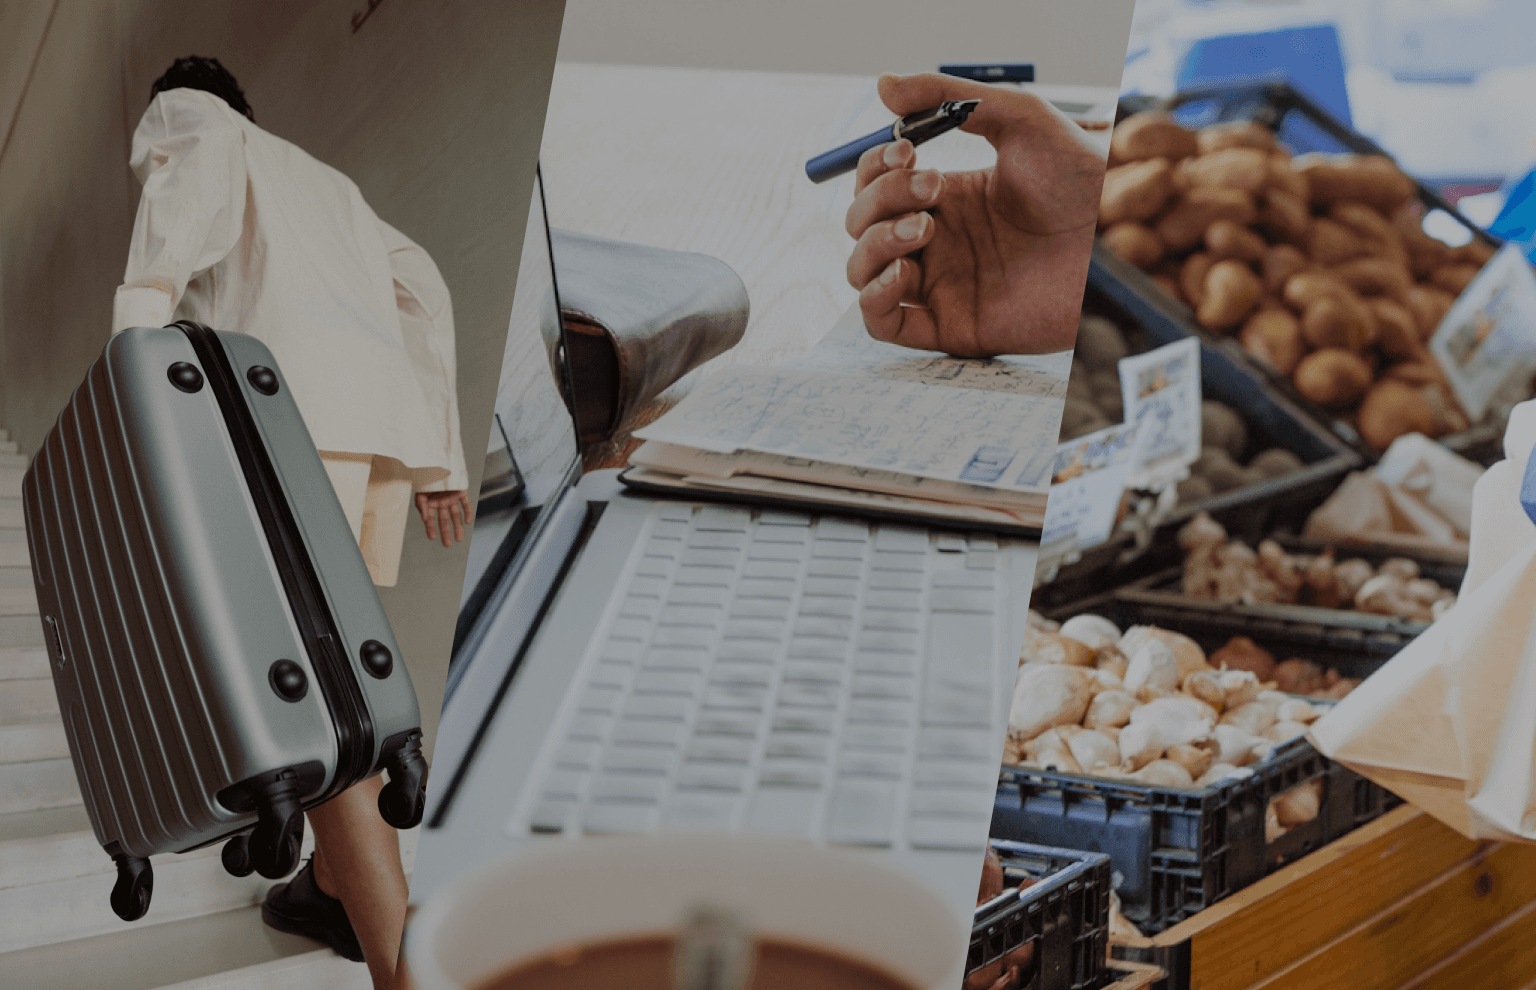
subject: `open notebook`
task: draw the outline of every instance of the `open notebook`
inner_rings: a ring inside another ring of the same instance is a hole
[[[641,488],[746,493],[815,506],[854,509],[1038,533],[1043,520],[1070,367],[1070,352],[1043,356],[990,359],[959,359],[878,342],[868,337],[855,306],[818,345],[794,361],[770,367],[727,367],[709,376],[663,417],[635,434],[646,442],[633,454],[623,481]]]

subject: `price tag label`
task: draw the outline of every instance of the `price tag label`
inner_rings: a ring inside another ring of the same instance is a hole
[[[1109,427],[1059,445],[1041,538],[1041,546],[1066,546],[1078,550],[1088,549],[1106,541],[1113,531],[1130,474],[1140,458],[1142,433],[1133,422]]]
[[[1182,477],[1201,452],[1201,373],[1199,341],[1192,336],[1118,362],[1125,422],[1138,425],[1141,437],[1141,460],[1131,471],[1130,483],[1150,488],[1162,487]]]
[[[1536,367],[1536,274],[1518,246],[1511,243],[1502,248],[1474,279],[1446,315],[1429,342],[1430,351],[1447,376],[1461,406],[1474,423],[1484,418],[1496,396],[1518,376],[1529,376]]]

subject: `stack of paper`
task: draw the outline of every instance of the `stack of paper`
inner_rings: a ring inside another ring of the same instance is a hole
[[[865,507],[890,512],[1038,530],[1043,520],[1071,356],[966,360],[882,344],[867,337],[854,309],[821,344],[795,362],[768,368],[732,367],[708,377],[660,420],[635,434],[646,441],[633,456],[625,480],[633,484],[740,492],[840,507]]]

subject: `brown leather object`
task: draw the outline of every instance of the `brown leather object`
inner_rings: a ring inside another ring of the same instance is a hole
[[[606,440],[627,428],[660,394],[693,369],[733,347],[743,335],[750,312],[746,291],[738,275],[723,262],[702,254],[674,251],[552,229],[550,235],[575,399],[565,396],[576,417],[579,439],[584,443]],[[559,365],[560,338],[550,312],[541,323],[556,380],[564,395],[566,382]]]

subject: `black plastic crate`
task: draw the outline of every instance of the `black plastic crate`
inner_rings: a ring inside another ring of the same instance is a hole
[[[1226,781],[1201,790],[1168,788],[1004,765],[1000,777],[991,830],[995,837],[1085,849],[1110,855],[1123,914],[1147,934],[1160,932],[1379,816],[1400,802],[1388,791],[1320,755],[1304,738],[1282,744],[1247,778]],[[1397,638],[1298,623],[1248,619],[1217,613],[1131,601],[1112,593],[1054,610],[1049,617],[1061,619],[1088,612],[1104,616],[1123,629],[1140,624],[1156,625],[1189,636],[1209,653],[1236,635],[1249,636],[1281,659],[1297,657],[1337,668],[1343,676],[1368,677],[1403,645]],[[1320,779],[1323,783],[1318,817],[1267,843],[1264,816],[1270,801],[1299,785]]]
[[[1145,606],[1166,606],[1224,616],[1242,628],[1251,628],[1251,622],[1278,622],[1282,641],[1310,644],[1330,655],[1343,646],[1337,641],[1335,630],[1354,630],[1368,635],[1384,649],[1396,642],[1399,649],[1427,629],[1428,623],[1344,609],[1327,609],[1310,606],[1278,604],[1248,605],[1188,597],[1182,593],[1183,569],[1178,565],[1139,580],[1113,593],[1119,599]],[[1288,552],[1314,554],[1333,547],[1339,560],[1358,557],[1378,566],[1389,558],[1408,558],[1418,563],[1422,575],[1453,591],[1458,591],[1466,571],[1466,556],[1452,553],[1411,552],[1378,546],[1335,541],[1313,541],[1281,536],[1276,539]]]
[[[995,962],[1023,945],[1034,944],[1033,960],[1020,990],[1097,990],[1108,982],[1108,923],[1112,872],[1108,855],[1008,841],[991,842],[1004,869],[1006,893],[976,908],[966,968],[967,976]],[[1024,877],[1036,882],[1020,893],[1017,886]]]
[[[1270,128],[1298,154],[1315,151],[1355,153],[1393,158],[1379,145],[1345,125],[1315,101],[1285,81],[1223,84],[1191,89],[1164,100],[1122,99],[1117,116],[1122,118],[1139,110],[1166,109],[1184,126],[1194,129],[1222,122],[1249,120]],[[1233,350],[1242,350],[1235,341],[1198,326],[1189,307],[1166,294],[1148,275],[1121,261],[1118,270],[1129,290],[1152,299],[1142,305],[1159,307],[1188,325],[1190,331]],[[1347,422],[1301,396],[1289,378],[1255,360],[1253,364],[1298,406],[1323,423],[1372,463],[1379,457]],[[1487,465],[1502,458],[1503,423],[1484,422],[1458,433],[1439,438],[1441,443],[1463,456]],[[1442,210],[1465,228],[1476,239],[1496,249],[1504,242],[1476,225],[1434,189],[1415,179],[1417,197],[1427,211]]]
[[[1079,561],[1063,566],[1034,595],[1037,608],[1047,608],[1096,593],[1171,565],[1167,550],[1178,528],[1202,511],[1210,514],[1234,533],[1256,541],[1275,528],[1301,529],[1309,512],[1331,495],[1347,474],[1364,466],[1363,456],[1289,396],[1277,390],[1247,354],[1226,340],[1215,341],[1198,334],[1191,319],[1180,318],[1173,308],[1183,306],[1165,295],[1139,271],[1095,244],[1085,294],[1084,311],[1108,317],[1130,335],[1140,336],[1150,350],[1194,335],[1200,338],[1202,395],[1238,409],[1248,425],[1251,453],[1267,447],[1284,447],[1298,456],[1305,466],[1287,475],[1179,506],[1152,531],[1136,534],[1120,533],[1105,544],[1082,553]],[[1148,282],[1151,292],[1130,282],[1137,278]]]

